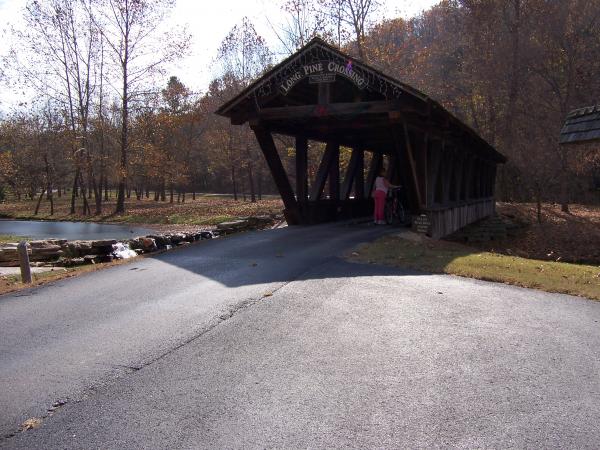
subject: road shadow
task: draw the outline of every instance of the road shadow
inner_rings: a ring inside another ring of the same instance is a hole
[[[185,248],[151,257],[150,259],[208,278],[228,287],[234,287],[277,282],[288,282],[296,279],[364,276],[381,275],[423,275],[417,271],[366,263],[350,263],[346,260],[359,245],[390,234],[398,233],[401,229],[384,226],[375,226],[371,224],[343,224],[335,223],[315,226],[296,226],[279,229],[248,232],[203,242]],[[335,266],[336,270],[328,270]]]

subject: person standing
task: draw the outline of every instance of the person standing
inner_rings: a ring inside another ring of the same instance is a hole
[[[382,166],[379,171],[378,175],[375,180],[373,194],[374,201],[375,205],[374,210],[374,223],[377,225],[386,225],[384,210],[385,210],[385,203],[388,189],[398,187],[391,184],[385,177],[385,170]]]

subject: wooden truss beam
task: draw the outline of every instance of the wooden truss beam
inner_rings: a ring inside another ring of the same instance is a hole
[[[398,101],[373,101],[369,102],[335,103],[312,105],[265,108],[253,113],[248,114],[251,117],[232,117],[232,123],[242,123],[255,117],[260,120],[285,120],[305,118],[323,118],[348,115],[377,114],[384,114],[393,111],[399,111],[407,113],[415,113],[422,114],[423,112],[416,109],[412,106],[408,107],[404,104]],[[321,101],[325,100],[324,96]]]
[[[350,160],[342,186],[341,191],[341,198],[345,200],[349,199],[352,189],[352,185],[356,180],[355,192],[355,197],[363,198],[364,182],[364,150],[357,148],[353,148]],[[360,193],[360,197],[356,195]]]
[[[324,189],[328,176],[330,172],[330,168],[337,156],[339,159],[339,144],[330,141],[327,145],[318,169],[315,181],[312,187],[310,198],[311,201],[316,201],[320,199]]]
[[[296,163],[296,197],[299,202],[306,202],[308,199],[308,141],[306,137],[302,136],[297,136],[295,141],[296,153],[295,157]]]
[[[299,220],[299,215],[298,206],[289,180],[278,153],[270,131],[260,126],[256,126],[252,128],[271,172],[275,183],[278,189],[286,209],[286,218],[289,224],[296,224]]]

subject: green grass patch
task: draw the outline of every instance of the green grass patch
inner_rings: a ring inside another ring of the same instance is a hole
[[[12,235],[4,235],[0,234],[0,243],[12,243],[19,242],[22,240],[29,240],[29,238],[28,237]]]
[[[547,291],[582,296],[600,301],[600,267],[596,266],[543,261],[476,250],[459,244],[441,241],[425,240],[421,242],[415,242],[395,236],[386,236],[374,242],[360,246],[349,259],[362,262],[377,263],[435,273],[442,273],[510,284]]]

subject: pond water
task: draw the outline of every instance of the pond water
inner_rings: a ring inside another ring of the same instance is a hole
[[[139,227],[133,227],[128,225],[104,224],[86,222],[32,221],[0,220],[0,234],[5,235],[25,236],[31,239],[44,239],[51,238],[75,240],[122,239],[150,234],[152,234],[152,230]]]

